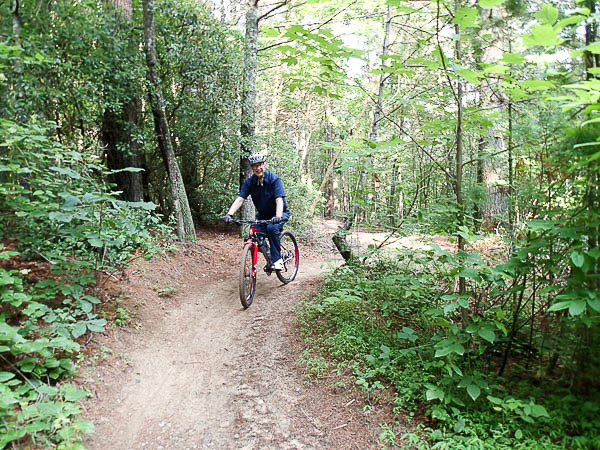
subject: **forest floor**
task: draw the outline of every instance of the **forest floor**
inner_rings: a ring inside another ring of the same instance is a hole
[[[316,383],[308,379],[299,360],[305,347],[295,322],[294,308],[300,298],[317,290],[326,273],[342,262],[332,246],[330,236],[338,226],[333,222],[324,222],[317,233],[307,241],[300,238],[300,268],[296,281],[284,286],[274,277],[259,271],[255,301],[249,309],[243,310],[238,297],[238,271],[241,240],[235,231],[199,230],[197,244],[189,244],[148,260],[137,258],[118,279],[109,279],[106,288],[114,293],[115,318],[122,326],[107,327],[107,332],[94,334],[87,346],[87,357],[80,370],[80,382],[93,394],[84,404],[85,418],[95,423],[96,431],[84,444],[89,449],[293,448],[352,449],[379,448],[380,424],[392,420],[391,411],[383,407],[365,408],[366,397],[352,382],[332,374]],[[377,234],[357,233],[352,241],[364,245],[381,238]],[[415,236],[394,244],[420,248],[424,245],[421,237]],[[446,240],[436,238],[437,243],[452,247]]]

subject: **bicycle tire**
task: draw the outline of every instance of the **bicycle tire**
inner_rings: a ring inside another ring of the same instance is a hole
[[[300,257],[297,242],[295,237],[291,232],[287,231],[281,234],[281,253],[284,264],[284,270],[276,270],[276,274],[278,278],[283,284],[287,284],[294,280],[297,274],[299,266],[299,261]]]
[[[239,294],[241,303],[245,309],[249,308],[253,301],[256,288],[256,274],[253,267],[254,253],[256,247],[253,245],[246,245],[243,250],[241,259],[239,279]]]

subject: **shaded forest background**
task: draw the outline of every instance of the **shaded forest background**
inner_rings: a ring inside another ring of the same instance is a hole
[[[323,295],[309,302],[300,318],[314,353],[305,360],[310,367],[349,367],[367,392],[394,388],[397,408],[426,418],[412,435],[395,436],[393,423],[383,426],[382,442],[429,446],[477,445],[598,447],[599,279],[600,44],[598,38],[599,11],[595,0],[548,2],[501,0],[415,2],[395,0],[267,1],[130,1],[6,0],[0,3],[0,262],[0,382],[1,446],[28,438],[42,442],[77,442],[93,425],[76,420],[83,392],[62,381],[75,373],[82,335],[103,330],[109,319],[100,290],[103,272],[126,262],[133,252],[160,252],[166,238],[194,239],[194,227],[217,222],[238,192],[239,182],[250,172],[245,156],[254,149],[267,152],[269,167],[283,178],[295,228],[307,229],[315,216],[333,217],[346,221],[338,236],[340,247],[352,226],[385,228],[392,234],[444,234],[457,242],[457,252],[440,250],[384,256],[374,248],[367,254],[344,253],[348,261],[326,284]],[[480,251],[476,242],[489,234],[502,241],[502,251],[491,256]]]

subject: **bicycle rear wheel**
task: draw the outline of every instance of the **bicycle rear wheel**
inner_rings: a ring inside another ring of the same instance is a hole
[[[284,269],[276,271],[276,275],[282,283],[286,284],[294,280],[297,274],[299,265],[299,252],[297,242],[295,237],[291,232],[287,231],[281,234],[281,256],[283,260]]]
[[[239,278],[239,294],[241,303],[246,310],[251,304],[252,304],[256,287],[256,274],[253,263],[256,249],[255,245],[246,245],[243,250],[242,253]]]

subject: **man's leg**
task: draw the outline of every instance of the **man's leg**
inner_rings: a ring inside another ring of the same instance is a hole
[[[271,224],[267,225],[266,230],[270,245],[270,250],[271,262],[273,263],[281,259],[281,248],[280,241],[281,231],[283,227],[283,223],[276,224]]]

